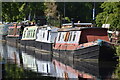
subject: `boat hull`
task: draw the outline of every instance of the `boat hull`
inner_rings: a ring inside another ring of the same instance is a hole
[[[16,37],[6,37],[5,40],[6,40],[8,45],[16,47],[18,47],[18,45],[20,42],[20,38]]]
[[[48,52],[51,52],[52,51],[52,47],[53,43],[40,42],[33,40],[22,40],[16,37],[8,37],[6,38],[7,42],[9,42],[12,46],[13,44],[17,45],[19,43],[25,47],[27,46],[36,48],[37,49],[44,50]]]
[[[53,43],[40,42],[36,41],[35,42],[36,48],[39,49],[45,50],[48,51],[52,51],[52,45]]]
[[[20,43],[21,45],[28,46],[35,47],[35,40],[21,40]]]
[[[100,45],[95,45],[79,49],[75,50],[63,50],[53,49],[53,56],[56,57],[60,57],[64,59],[68,58],[70,60],[74,60],[78,61],[83,60],[94,60],[103,61],[101,60],[106,61],[114,60],[115,54],[114,56],[115,52],[114,48],[107,43],[102,42],[102,44]]]

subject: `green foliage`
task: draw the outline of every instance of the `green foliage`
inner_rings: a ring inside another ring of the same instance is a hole
[[[65,21],[66,19],[69,23],[70,21],[69,17],[65,17]]]
[[[103,12],[98,14],[96,18],[96,23],[98,27],[102,26],[102,24],[106,24],[104,23],[112,25],[110,27],[110,29],[116,29],[120,30],[120,2],[104,2],[101,6],[101,7],[103,10]]]
[[[61,14],[63,18],[64,16],[70,18],[68,19],[75,18],[77,22],[79,20],[82,22],[90,22],[92,19],[92,3],[82,3],[70,2],[67,2],[63,3],[57,3],[58,7],[58,10]],[[65,10],[65,16],[64,13],[64,8]]]
[[[28,18],[30,14],[32,19],[36,17],[42,16],[51,17],[58,19],[60,18],[59,16],[60,14],[62,18],[60,19],[65,19],[65,17],[68,17],[69,21],[68,19],[69,22],[71,18],[75,18],[75,22],[79,21],[82,22],[93,22],[92,18],[93,12],[93,7],[94,3],[82,2],[67,2],[63,3],[65,2],[58,3],[60,2],[54,3],[56,2],[51,3],[43,2],[20,2],[22,3],[18,2],[3,2],[2,5],[2,13],[3,21],[12,22],[21,21],[25,19],[29,19]],[[96,7],[96,14],[97,14],[102,11],[101,10],[99,6],[102,4],[100,3],[95,3]],[[64,8],[65,10],[65,16],[64,13]],[[96,21],[98,22],[101,20]],[[101,23],[100,21],[99,25]],[[116,9],[115,11],[117,11]]]
[[[120,78],[120,59],[118,59],[118,63],[119,62],[113,74],[114,78],[119,80]],[[120,57],[120,45],[116,46],[116,52],[118,57],[120,58],[119,55]]]
[[[118,56],[120,56],[120,45],[118,46],[116,46],[116,51]]]
[[[44,16],[44,10],[45,8],[44,3],[40,2],[35,3],[37,2],[29,3],[31,2],[27,3],[29,2],[20,2],[22,3],[16,2],[3,2],[2,5],[2,13],[3,21],[10,22],[15,22],[24,20],[25,17],[27,20],[30,14],[32,18],[36,17],[37,16]]]
[[[94,3],[90,2],[92,3],[84,2],[66,2],[64,3],[57,3],[58,7],[57,7],[59,12],[61,13],[62,17],[65,17],[63,16],[70,18],[68,19],[74,18],[76,23],[77,21],[84,22],[93,22],[92,18],[93,12],[93,7]],[[96,14],[97,14],[102,11],[101,10],[99,7],[101,3],[95,3],[96,7]],[[64,4],[65,6],[65,16],[64,13]]]

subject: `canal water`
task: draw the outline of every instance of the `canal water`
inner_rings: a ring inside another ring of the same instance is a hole
[[[115,75],[114,75],[117,65],[117,63],[115,62],[107,62],[89,61],[72,61],[68,60],[65,58],[60,59],[59,57],[53,57],[51,53],[47,53],[41,52],[35,48],[31,49],[24,47],[20,47],[16,44],[17,45],[8,44],[8,42],[4,41],[0,41],[0,51],[1,57],[0,55],[1,60],[1,64],[2,64],[0,68],[2,69],[1,72],[1,74],[5,74],[4,72],[5,70],[4,65],[9,63],[10,64],[14,64],[19,68],[24,68],[24,70],[32,71],[29,73],[35,73],[40,74],[40,76],[46,77],[46,80],[48,79],[55,80],[63,79],[68,80],[67,78],[77,80],[82,80],[84,78],[98,79],[101,80],[106,79],[110,79],[115,78]],[[5,76],[3,75],[1,75],[1,78]],[[33,78],[37,78],[35,77],[33,76]],[[14,76],[16,74],[15,72]],[[29,75],[27,72],[26,75],[28,74]]]

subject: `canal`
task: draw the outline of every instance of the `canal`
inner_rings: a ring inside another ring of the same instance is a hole
[[[77,80],[88,79],[92,79],[96,80],[98,79],[102,80],[105,79],[109,79],[116,78],[115,72],[118,67],[118,63],[116,62],[111,62],[113,61],[108,62],[90,61],[89,60],[83,61],[85,60],[78,61],[80,60],[76,61],[68,60],[63,56],[63,58],[59,58],[59,56],[57,57],[53,57],[52,53],[43,52],[33,47],[27,47],[23,45],[23,46],[16,43],[14,44],[11,43],[6,41],[0,41],[0,51],[1,57],[0,55],[1,63],[1,74],[1,78],[38,78],[42,78],[42,80],[57,80],[61,79],[68,80],[68,78],[72,80],[72,79]]]

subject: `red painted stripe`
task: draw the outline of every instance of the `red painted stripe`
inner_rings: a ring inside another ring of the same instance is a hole
[[[11,26],[8,28],[15,28],[15,26]],[[20,28],[22,26],[17,26],[17,28]]]
[[[6,35],[9,37],[19,37],[19,35]]]
[[[53,46],[53,49],[64,50],[75,50],[83,47],[87,47],[97,44],[93,42],[88,42],[90,43],[78,44],[80,45],[76,44],[68,44],[56,43],[54,48]]]
[[[60,45],[58,44],[63,45],[67,45],[65,44],[70,45],[78,45],[78,43],[56,43],[56,45]]]

